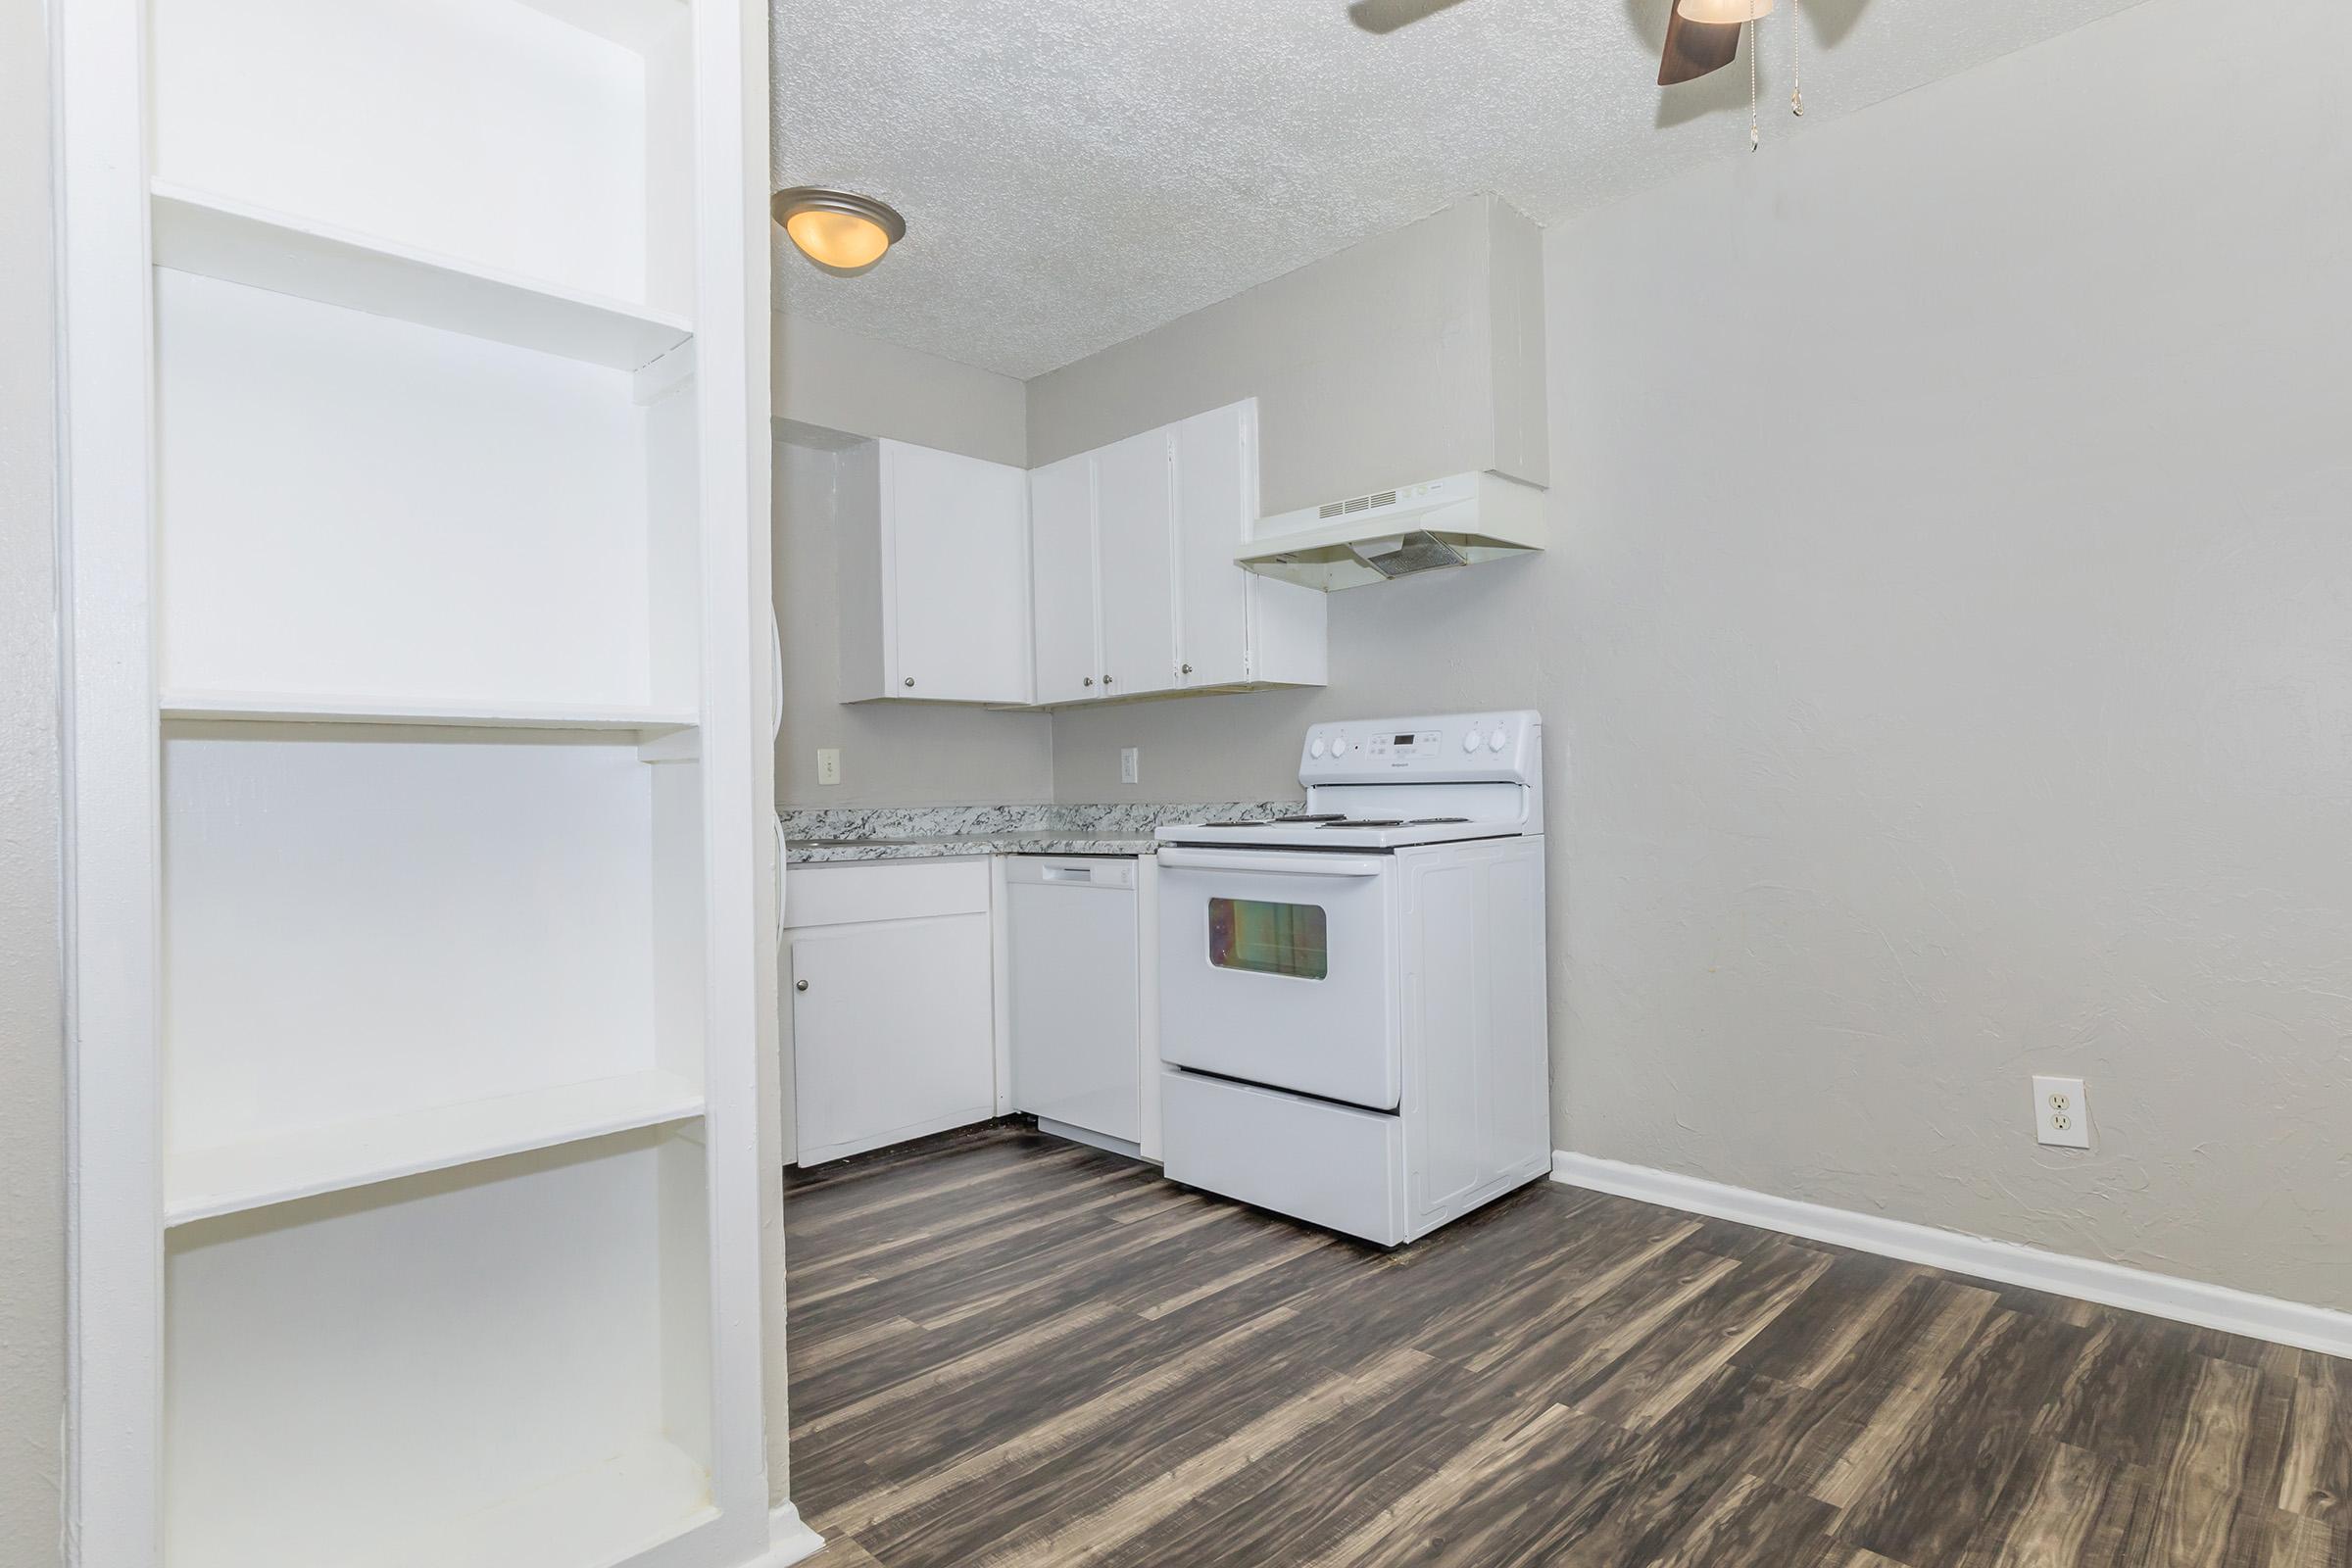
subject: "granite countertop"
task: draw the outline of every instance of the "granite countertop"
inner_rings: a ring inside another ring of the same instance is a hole
[[[1267,819],[1300,810],[1299,802],[1267,803],[1134,804],[844,808],[787,808],[780,812],[791,864],[1019,854],[1136,856],[1156,853],[1153,830],[1159,823],[1215,819]]]

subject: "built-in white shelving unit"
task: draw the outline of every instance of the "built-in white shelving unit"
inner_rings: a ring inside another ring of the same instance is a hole
[[[159,180],[154,185],[154,246],[158,266],[615,368],[635,369],[690,339],[689,323],[669,314],[546,284]]]
[[[758,1055],[767,815],[757,797],[768,663],[751,466],[765,456],[765,386],[746,348],[765,327],[762,8],[695,0],[62,0],[74,716],[77,1360],[70,1538],[106,1568],[773,1568],[798,1554],[771,1538],[761,1410]]]
[[[650,738],[694,729],[700,721],[694,712],[559,704],[454,702],[434,700],[406,702],[314,694],[214,692],[179,690],[162,693],[161,713],[166,720],[240,720],[270,722],[373,724],[432,727],[626,731]]]

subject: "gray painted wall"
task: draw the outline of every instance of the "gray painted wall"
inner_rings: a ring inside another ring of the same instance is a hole
[[[1380,236],[1028,382],[1029,463],[1037,466],[1250,395],[1260,398],[1262,509],[1275,514],[1399,484],[1489,468],[1542,484],[1548,476],[1542,354],[1541,230],[1497,198],[1478,195],[1392,234]]]
[[[835,594],[836,528],[833,504],[834,452],[780,437],[775,443],[773,569],[786,666],[784,723],[775,754],[778,804],[807,807],[1043,802],[1054,798],[1052,725],[1047,715],[930,705],[840,704],[838,627]],[[815,783],[815,748],[843,750],[843,784],[829,788]]]
[[[1026,392],[1021,381],[826,324],[771,313],[772,416],[842,432],[893,438],[1006,464],[1026,465]]]
[[[2352,1307],[2352,455],[2342,372],[2352,362],[2352,141],[2327,72],[2278,70],[2278,38],[2316,60],[2352,50],[2352,15],[2328,0],[2277,0],[2253,30],[2228,0],[2157,1],[1654,191],[1545,236],[1556,547],[1544,558],[1335,597],[1331,689],[1069,713],[1054,725],[1060,797],[1250,798],[1292,785],[1296,733],[1309,718],[1527,703],[1547,714],[1556,1136],[1564,1147],[1857,1210],[1960,1229],[2338,1307]],[[2031,1139],[2028,1075],[2039,1069],[2088,1078],[2096,1152],[2041,1152]],[[1032,401],[1032,452],[1066,444],[1054,403]],[[1115,785],[1118,745],[1143,747],[1144,786]]]
[[[54,508],[54,338],[49,173],[48,46],[42,6],[0,6],[0,1562],[28,1567],[60,1561],[61,1419],[65,1396],[64,1068],[59,863],[61,824]]]

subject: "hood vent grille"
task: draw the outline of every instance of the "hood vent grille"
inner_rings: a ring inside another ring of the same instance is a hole
[[[1371,509],[1393,507],[1398,498],[1395,489],[1341,502],[1325,503],[1318,510],[1318,517],[1325,519],[1357,514]]]
[[[1305,587],[1334,591],[1518,556],[1543,549],[1545,537],[1544,489],[1493,471],[1476,471],[1369,493],[1260,518],[1235,561],[1246,569]]]

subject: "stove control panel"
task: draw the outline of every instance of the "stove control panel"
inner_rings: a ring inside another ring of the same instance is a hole
[[[1310,727],[1302,747],[1301,783],[1370,782],[1400,777],[1428,781],[1525,781],[1540,767],[1541,718],[1531,710],[1499,712],[1325,723]]]
[[[1365,753],[1369,760],[1406,760],[1437,757],[1443,737],[1439,730],[1373,733],[1366,742]]]

